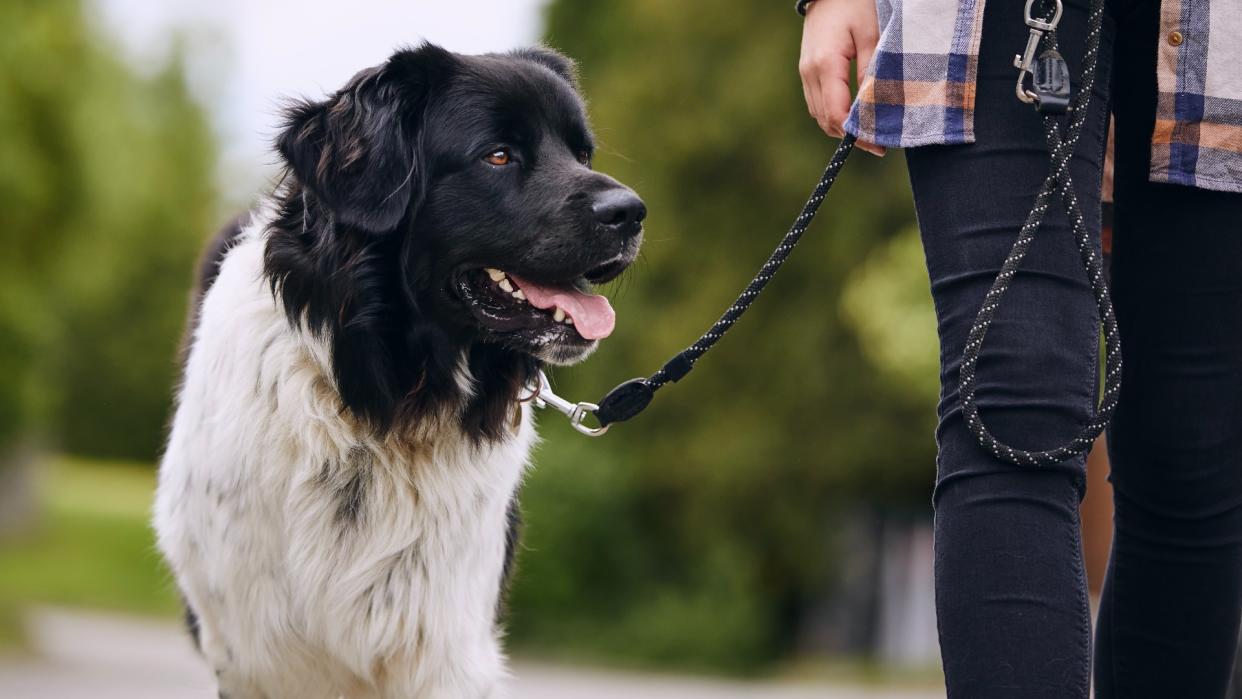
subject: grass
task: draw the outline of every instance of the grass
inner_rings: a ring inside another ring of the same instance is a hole
[[[170,577],[155,548],[153,534],[148,523],[155,478],[152,466],[136,464],[90,462],[58,457],[45,464],[38,473],[40,516],[26,533],[0,546],[0,620],[1,638],[12,635],[10,622],[16,610],[35,605],[53,605],[102,609],[148,615],[174,615],[180,607]]]

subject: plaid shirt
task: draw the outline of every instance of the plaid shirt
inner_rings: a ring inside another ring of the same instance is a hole
[[[893,148],[973,142],[975,84],[984,0],[876,0],[881,34],[875,54],[844,128],[861,139]],[[1157,62],[1158,105],[1152,141],[1151,180],[1225,191],[1242,191],[1242,0],[1162,0],[1160,37]],[[804,13],[809,0],[798,0],[798,10]]]

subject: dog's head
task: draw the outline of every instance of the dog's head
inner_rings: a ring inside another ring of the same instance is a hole
[[[462,392],[454,376],[464,355],[474,387],[464,392],[476,404],[510,400],[539,362],[568,363],[583,359],[613,328],[613,311],[606,298],[590,293],[590,285],[613,280],[635,259],[641,240],[644,205],[633,191],[591,167],[594,144],[570,60],[550,50],[530,49],[501,55],[463,56],[425,45],[396,53],[382,65],[362,71],[328,100],[292,105],[276,145],[291,175],[268,240],[266,270],[291,319],[332,337],[334,372],[346,406],[381,425]]]

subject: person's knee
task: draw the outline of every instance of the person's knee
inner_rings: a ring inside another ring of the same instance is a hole
[[[967,428],[960,406],[954,406],[941,420],[937,435],[938,451],[935,499],[938,508],[944,505],[974,507],[993,501],[1026,502],[1034,504],[1071,500],[1076,503],[1085,496],[1086,478],[1086,455],[1075,456],[1051,467],[1019,466],[997,458],[981,444],[975,434]],[[976,399],[980,406],[980,414],[993,435],[1014,448],[1036,451],[1057,447],[1075,435],[1089,408],[1073,400],[1052,401],[1047,404],[1025,404],[1019,400],[1003,404],[987,400],[981,389]],[[1083,395],[1082,402],[1090,403]]]
[[[1046,270],[1036,279],[1022,279],[1024,288],[1012,288],[983,341],[975,371],[974,401],[988,430],[1002,443],[1020,450],[1039,451],[1057,448],[1075,437],[1094,412],[1098,369],[1097,326],[1093,308],[1078,301],[1073,283]],[[942,398],[938,436],[942,444],[953,441],[953,433],[968,432],[961,412],[960,375],[966,339],[973,324],[976,309],[961,293],[951,304],[970,312],[942,313],[940,328],[942,348]],[[973,458],[969,453],[950,455],[954,458]]]
[[[1064,468],[1050,469],[1022,467],[1006,463],[995,463],[973,468],[960,468],[944,474],[937,481],[934,497],[937,518],[953,516],[974,518],[982,526],[988,520],[1011,520],[1016,518],[1053,516],[1062,519],[1075,517],[1084,487],[1083,469],[1075,464],[1067,464]]]

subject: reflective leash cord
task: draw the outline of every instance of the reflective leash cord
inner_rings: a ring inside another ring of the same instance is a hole
[[[1086,227],[1068,167],[1086,118],[1098,62],[1104,0],[1092,0],[1080,90],[1070,101],[1068,71],[1057,49],[1056,28],[1062,13],[1062,0],[1054,0],[1055,9],[1046,20],[1031,15],[1036,0],[1028,0],[1023,17],[1031,32],[1025,52],[1014,59],[1019,72],[1016,90],[1019,100],[1034,104],[1042,112],[1050,158],[1049,174],[1040,189],[1013,246],[983,302],[968,336],[961,364],[959,394],[968,427],[982,445],[999,459],[1022,466],[1050,466],[1087,451],[1108,423],[1116,407],[1120,389],[1122,361],[1118,326],[1104,275],[1102,259]],[[1010,447],[994,437],[982,420],[976,399],[978,359],[988,330],[1046,214],[1053,194],[1059,190],[1096,303],[1105,339],[1105,384],[1100,405],[1072,441],[1050,450],[1032,452]],[[848,134],[841,142],[801,212],[781,242],[735,302],[706,333],[649,377],[633,379],[616,387],[598,403],[573,403],[554,395],[543,373],[537,404],[552,407],[567,415],[574,428],[593,437],[605,433],[611,424],[627,420],[644,411],[658,389],[687,375],[698,361],[740,319],[788,257],[812,221],[853,148],[855,139]],[[583,422],[592,413],[600,425],[593,428]],[[1063,127],[1057,115],[1071,113],[1068,125]],[[1024,79],[1031,74],[1034,90],[1027,90]],[[1036,60],[1035,52],[1041,43],[1045,49]]]
[[[691,371],[698,359],[718,342],[747,310],[784,263],[811,223],[854,146],[856,138],[848,133],[842,140],[801,212],[781,241],[745,289],[709,330],[690,346],[667,361],[664,366],[649,377],[632,379],[621,384],[608,393],[598,404],[584,402],[574,403],[564,400],[552,392],[546,376],[540,373],[541,386],[535,402],[538,407],[551,407],[566,415],[575,429],[590,436],[601,436],[612,424],[628,420],[643,411],[651,401],[655,392],[668,383],[675,383]],[[594,414],[600,427],[591,427],[583,422],[587,414]]]
[[[1087,451],[1109,422],[1117,404],[1121,381],[1122,359],[1118,326],[1104,274],[1102,259],[1086,227],[1069,170],[1069,163],[1086,119],[1098,61],[1104,0],[1093,0],[1088,20],[1088,31],[1080,89],[1069,109],[1072,115],[1068,126],[1063,132],[1056,117],[1050,114],[1044,116],[1045,136],[1051,156],[1050,171],[1002,268],[987,294],[969,334],[960,371],[959,392],[967,426],[985,448],[1004,461],[1027,466],[1050,466]],[[1070,442],[1054,449],[1032,452],[1014,448],[999,442],[983,423],[976,400],[978,360],[985,336],[998,308],[1035,236],[1048,208],[1050,196],[1059,190],[1095,300],[1105,340],[1105,384],[1101,402],[1094,413]],[[1061,0],[1056,0],[1056,9],[1051,20],[1043,22],[1031,16],[1033,0],[1028,0],[1025,13],[1026,21],[1033,31],[1027,49],[1042,36],[1045,48],[1035,75],[1036,91],[1040,90],[1039,68],[1056,70],[1044,62],[1061,61],[1056,49],[1055,27],[1061,13]],[[1027,68],[1022,65],[1024,56],[1016,61],[1019,72],[1019,92]]]

